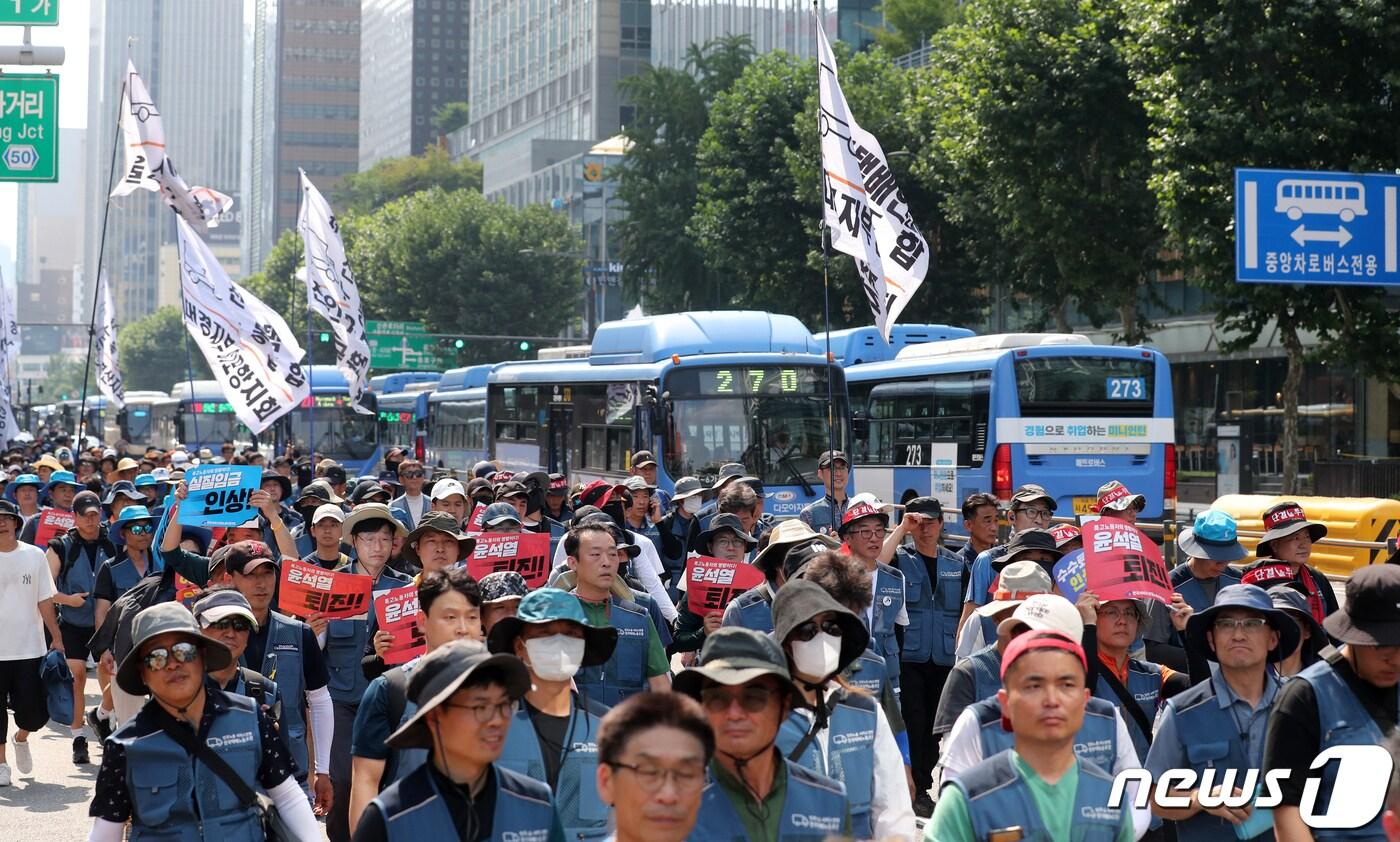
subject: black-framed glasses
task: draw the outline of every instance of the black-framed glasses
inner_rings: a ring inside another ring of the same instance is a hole
[[[199,647],[194,643],[183,641],[174,644],[168,648],[164,647],[153,649],[144,656],[142,661],[148,671],[159,671],[165,669],[171,659],[178,663],[190,663],[198,657]]]
[[[1049,509],[1027,507],[1016,509],[1013,513],[1018,512],[1022,514],[1028,519],[1036,521],[1048,521],[1051,517],[1052,513]]]
[[[241,633],[251,632],[252,628],[252,624],[245,618],[241,617],[232,617],[223,619],[210,623],[206,628],[222,631],[230,630]]]
[[[671,768],[641,764],[636,765],[619,762],[606,762],[610,767],[629,771],[634,775],[639,786],[646,792],[655,792],[661,789],[669,777],[677,791],[693,792],[703,787],[705,782],[705,770],[703,765],[683,768]]]
[[[835,620],[828,618],[819,625],[811,621],[800,624],[789,634],[789,639],[801,641],[810,641],[820,632],[824,632],[834,637],[840,638],[843,634],[843,626]]]
[[[135,535],[144,535],[151,534],[156,530],[153,525],[146,523],[139,523],[124,527]]]
[[[471,711],[478,723],[484,724],[492,721],[499,717],[510,719],[514,716],[518,708],[518,703],[514,700],[496,704],[468,705],[444,702],[443,706]]]
[[[420,479],[425,477],[425,471],[409,471],[399,474],[400,479]]]
[[[1214,628],[1219,631],[1232,631],[1239,629],[1249,632],[1260,630],[1267,626],[1267,620],[1259,617],[1235,618],[1217,617],[1214,622]]]
[[[768,687],[748,685],[741,688],[736,693],[732,688],[722,687],[714,687],[706,688],[701,691],[701,703],[708,712],[718,714],[729,710],[736,698],[743,710],[749,713],[758,713],[767,709],[775,692]]]

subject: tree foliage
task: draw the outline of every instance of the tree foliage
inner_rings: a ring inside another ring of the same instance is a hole
[[[469,103],[459,101],[444,104],[435,111],[432,120],[432,124],[442,135],[446,135],[468,123],[470,114],[469,109]]]
[[[186,329],[176,306],[165,306],[140,319],[121,326],[118,332],[117,344],[126,391],[152,390],[169,392],[173,384],[189,377],[188,363],[194,364],[193,379],[208,379],[212,376],[202,355],[192,341],[186,354]],[[81,359],[79,368],[72,378],[75,385],[81,383]],[[50,382],[56,376],[51,369]]]
[[[892,56],[900,56],[915,50],[932,39],[937,32],[958,20],[960,15],[960,4],[955,0],[883,0],[878,9],[883,16],[886,27],[871,29],[876,42]]]
[[[367,171],[347,175],[331,192],[332,205],[339,211],[369,212],[393,200],[434,187],[447,191],[463,190],[480,191],[482,183],[482,166],[468,158],[454,163],[445,149],[431,146],[420,155],[380,160]]]

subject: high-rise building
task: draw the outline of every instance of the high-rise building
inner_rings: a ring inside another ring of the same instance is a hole
[[[811,3],[800,0],[729,0],[725,3],[706,0],[654,0],[652,7],[652,61],[657,67],[686,69],[688,48],[733,35],[747,35],[758,53],[784,51],[803,58],[815,57],[816,45]]]
[[[323,193],[336,185],[342,176],[358,169],[360,58],[360,0],[251,0],[244,63],[244,133],[245,137],[244,192],[248,199],[244,217],[243,265],[246,272],[258,272],[281,232],[294,227],[298,210],[298,168],[302,168]]]
[[[438,141],[439,133],[432,123],[435,112],[445,104],[468,101],[470,29],[469,0],[364,0],[361,7],[361,52],[360,111],[366,118],[360,121],[359,168],[364,171],[381,159],[419,154],[430,144]]]
[[[129,56],[161,111],[168,152],[188,183],[217,189],[234,197],[234,209],[207,235],[212,251],[233,275],[241,274],[240,223],[245,209],[241,185],[244,34],[244,0],[202,0],[193,3],[170,0],[94,0],[91,10],[92,51],[89,69],[88,144],[84,181],[95,200],[87,202],[81,297],[88,297],[96,279],[104,203],[99,199],[110,190],[110,164],[116,139],[119,98]],[[175,218],[155,193],[139,191],[112,202],[106,233],[105,263],[112,281],[119,322],[131,321],[178,300],[178,267],[174,258]]]

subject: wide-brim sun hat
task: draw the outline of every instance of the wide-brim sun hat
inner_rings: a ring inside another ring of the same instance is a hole
[[[395,537],[400,538],[406,538],[407,530],[393,514],[387,505],[382,503],[367,503],[356,507],[345,518],[342,524],[342,540],[348,543],[352,538],[353,529],[357,524],[378,520],[387,522],[393,530]]]
[[[1306,595],[1290,585],[1275,585],[1268,588],[1267,592],[1274,607],[1285,612],[1298,623],[1308,628],[1310,636],[1306,643],[1315,654],[1330,644],[1328,636],[1323,627],[1312,614]],[[1288,657],[1292,652],[1286,652],[1282,657]],[[1300,647],[1305,642],[1300,640]]]
[[[1197,515],[1193,526],[1183,529],[1176,539],[1177,548],[1187,557],[1226,563],[1240,561],[1248,557],[1249,553],[1238,540],[1236,522],[1227,513],[1208,510]]]
[[[788,551],[797,545],[817,541],[825,544],[832,549],[840,547],[840,541],[830,536],[813,531],[809,525],[796,517],[781,522],[770,531],[768,543],[753,559],[752,564],[769,576],[781,566]]]
[[[585,649],[581,667],[601,666],[611,658],[618,640],[618,630],[613,627],[597,627],[588,622],[578,598],[573,594],[560,589],[546,587],[528,593],[521,600],[515,614],[501,618],[493,626],[488,636],[488,645],[491,652],[501,654],[514,654],[514,642],[526,625],[542,625],[558,621],[570,622],[581,627],[584,632]]]
[[[494,680],[503,685],[512,700],[519,700],[531,687],[531,678],[523,662],[513,654],[491,654],[483,644],[477,641],[459,640],[444,645],[422,657],[415,666],[410,676],[407,697],[417,705],[415,713],[384,741],[391,748],[434,748],[434,739],[426,720],[427,714],[447,701],[474,677],[489,670]]]
[[[1311,538],[1315,542],[1326,536],[1328,530],[1324,524],[1308,521],[1302,505],[1292,501],[1278,503],[1265,511],[1262,516],[1263,525],[1266,531],[1260,538],[1254,551],[1258,558],[1275,555],[1270,545],[1272,541],[1288,537],[1306,528]]]
[[[772,676],[788,694],[794,706],[807,706],[805,699],[790,675],[786,655],[772,636],[742,626],[728,626],[708,635],[702,647],[699,665],[691,667],[677,674],[672,683],[673,690],[699,700],[706,679],[725,686],[738,686],[765,676]]]
[[[1344,606],[1323,619],[1323,627],[1331,637],[1343,643],[1366,646],[1400,646],[1400,587],[1400,567],[1388,564],[1365,567],[1353,573],[1346,582]]]
[[[152,605],[138,613],[133,622],[131,647],[119,666],[115,679],[120,689],[134,696],[145,696],[148,692],[143,675],[144,658],[140,651],[145,643],[160,635],[175,633],[199,646],[202,650],[205,672],[217,672],[233,663],[231,652],[223,643],[203,635],[192,613],[177,601]]]
[[[746,543],[746,549],[750,551],[757,546],[757,539],[743,529],[743,525],[738,516],[730,513],[722,513],[716,515],[711,519],[708,527],[697,536],[697,545],[708,548],[713,540],[720,532],[731,531],[742,541]]]
[[[1184,633],[1187,650],[1200,651],[1208,660],[1217,661],[1218,657],[1207,641],[1207,631],[1212,629],[1216,617],[1225,610],[1232,608],[1243,609],[1260,614],[1279,635],[1279,642],[1269,653],[1268,659],[1272,661],[1281,660],[1296,649],[1301,639],[1301,634],[1294,620],[1284,611],[1275,607],[1273,601],[1264,589],[1252,584],[1236,584],[1219,589],[1214,603],[1209,607],[1190,616]]]
[[[455,517],[445,512],[430,511],[425,513],[417,526],[404,537],[401,553],[403,559],[421,567],[421,561],[416,549],[417,542],[428,532],[435,532],[453,537],[458,543],[458,560],[465,559],[473,553],[477,539],[461,532]]]

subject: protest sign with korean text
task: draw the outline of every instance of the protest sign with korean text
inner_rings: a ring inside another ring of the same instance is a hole
[[[687,595],[687,609],[693,613],[702,616],[722,612],[733,598],[765,581],[765,573],[748,563],[729,561],[703,556],[695,556],[688,559],[686,569]]]
[[[47,508],[42,511],[36,529],[34,545],[40,548],[45,548],[52,539],[67,532],[75,526],[75,518],[73,512],[60,510],[52,508]]]
[[[255,466],[200,465],[190,469],[186,476],[188,495],[180,507],[180,524],[186,526],[225,527],[239,526],[256,516],[257,512],[249,503],[250,494],[260,489],[262,469]]]
[[[1056,587],[1065,598],[1072,602],[1076,602],[1081,594],[1088,589],[1085,554],[1081,548],[1068,553],[1053,566],[1052,574]]]
[[[364,575],[329,571],[315,565],[289,559],[282,564],[282,577],[279,590],[278,609],[284,613],[303,618],[319,613],[330,619],[356,619],[366,617],[370,606],[374,578]]]
[[[390,665],[402,664],[426,652],[426,639],[420,624],[420,611],[418,589],[416,585],[409,585],[380,593],[374,601],[378,630],[391,633],[393,640],[383,656],[384,663]]]
[[[479,533],[485,531],[484,521],[485,511],[487,507],[485,504],[478,502],[468,520],[466,531],[472,533]]]
[[[1167,569],[1159,548],[1143,532],[1127,522],[1111,518],[1101,518],[1083,526],[1082,535],[1088,589],[1093,591],[1102,602],[1125,599],[1146,599],[1166,603],[1171,601],[1172,589]]]
[[[550,570],[550,535],[541,533],[488,533],[477,534],[475,549],[467,564],[469,573],[478,580],[491,573],[503,571],[515,571],[521,575],[530,589],[542,587],[546,583]]]

